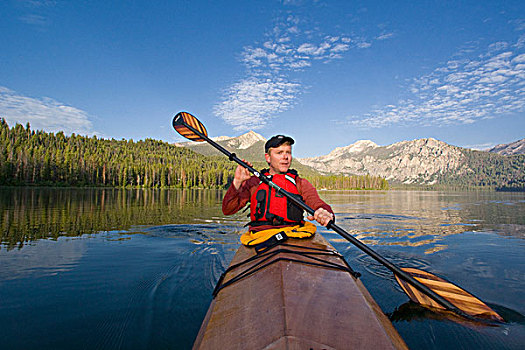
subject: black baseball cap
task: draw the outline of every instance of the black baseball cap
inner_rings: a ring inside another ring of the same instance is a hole
[[[265,153],[268,153],[269,149],[272,148],[278,147],[284,143],[289,142],[292,146],[295,142],[291,137],[282,135],[277,135],[272,137],[265,143]]]

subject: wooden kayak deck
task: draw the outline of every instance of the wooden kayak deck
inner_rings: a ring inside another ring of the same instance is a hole
[[[314,266],[299,262],[284,260],[288,258],[303,261],[312,261],[307,257],[285,252],[280,252],[267,261],[277,260],[260,270],[223,288],[213,300],[194,344],[194,349],[407,349],[406,345],[393,326],[361,282],[346,271],[325,267]],[[309,239],[290,239],[285,243],[318,249],[335,250],[319,233]],[[256,255],[254,248],[240,246],[230,266],[234,265]],[[254,261],[228,272],[224,279],[224,284],[258,262]],[[322,258],[340,265],[344,265],[343,261],[336,255]],[[278,246],[271,248],[268,252],[279,250]],[[301,251],[301,247],[292,249]]]

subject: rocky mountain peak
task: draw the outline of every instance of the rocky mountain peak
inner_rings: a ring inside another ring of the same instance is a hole
[[[235,148],[240,149],[246,149],[250,147],[256,143],[260,141],[266,142],[265,138],[259,134],[253,131],[250,131],[240,136],[232,138],[228,141],[228,145]]]
[[[216,142],[219,142],[233,148],[238,149],[246,149],[250,147],[256,143],[260,141],[266,142],[266,139],[261,135],[253,131],[250,131],[246,133],[237,137],[225,136],[212,137],[211,139]],[[188,142],[176,143],[173,145],[180,147],[190,146],[191,147],[194,143],[191,141]]]
[[[212,140],[217,142],[222,141],[224,141],[232,139],[234,137],[226,136],[220,136],[216,137],[213,137],[211,138]]]
[[[380,146],[369,140],[360,140],[350,145],[336,148],[327,155],[323,156],[326,160],[330,159],[334,159],[339,157],[345,154],[360,153],[366,151],[366,150],[375,148]]]
[[[497,153],[503,155],[508,155],[525,154],[525,138],[508,144],[499,144],[492,148],[488,150],[488,152]]]
[[[302,163],[310,166],[323,173],[332,173],[352,175],[371,175],[384,177],[388,180],[393,180],[406,183],[421,183],[430,184],[435,183],[438,178],[444,174],[459,169],[463,155],[458,148],[432,138],[408,141],[403,141],[387,146],[379,146],[372,141],[362,140],[348,146],[338,148],[324,156],[300,159]]]

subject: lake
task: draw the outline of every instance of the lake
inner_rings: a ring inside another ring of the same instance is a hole
[[[209,305],[215,284],[235,253],[247,219],[244,212],[225,218],[220,210],[223,190],[186,190],[2,188],[0,192],[0,337],[4,349],[186,349],[191,347]],[[411,349],[525,349],[525,193],[469,192],[367,191],[321,191],[321,195],[336,211],[337,224],[399,266],[422,268],[454,282],[486,302],[510,322],[502,325],[490,326],[455,321],[410,303],[388,270],[336,234],[321,227],[317,228],[361,275],[361,279]]]

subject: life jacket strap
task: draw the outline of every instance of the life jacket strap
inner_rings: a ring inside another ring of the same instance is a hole
[[[283,231],[277,233],[265,241],[254,246],[256,253],[259,254],[267,250],[284,242],[289,239],[288,235]]]

